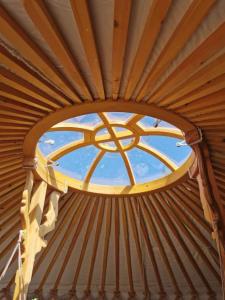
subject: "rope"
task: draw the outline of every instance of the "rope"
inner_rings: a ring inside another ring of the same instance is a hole
[[[11,255],[6,264],[5,267],[2,272],[0,276],[0,281],[4,278],[7,271],[17,251],[18,251],[18,269],[19,275],[21,279],[22,283],[22,288],[23,286],[22,268],[22,260],[21,251],[21,247],[23,232],[24,231],[20,230],[19,233],[18,241],[17,241],[16,245],[13,250]],[[24,300],[24,294],[22,290],[22,296],[23,294],[22,298],[20,293],[20,300]]]

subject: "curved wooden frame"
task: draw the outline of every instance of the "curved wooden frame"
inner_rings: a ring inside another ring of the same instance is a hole
[[[173,183],[185,175],[193,162],[194,155],[191,155],[187,161],[180,167],[179,167],[165,155],[155,149],[140,142],[139,135],[162,135],[179,138],[183,138],[183,134],[180,130],[171,128],[153,128],[149,129],[137,124],[149,109],[149,105],[126,103],[122,102],[118,110],[118,103],[109,100],[107,103],[98,102],[93,111],[93,105],[88,104],[78,105],[60,110],[54,114],[47,117],[34,126],[25,138],[24,145],[24,152],[26,156],[32,157],[37,156],[39,161],[36,174],[50,184],[61,189],[66,185],[76,189],[97,193],[112,194],[123,194],[140,193],[165,187]],[[130,181],[131,185],[127,186],[104,186],[90,183],[90,179],[97,165],[104,155],[106,151],[113,151],[105,145],[101,148],[100,143],[104,143],[112,140],[115,144],[124,161]],[[86,175],[84,182],[71,178],[55,170],[51,167],[46,168],[47,160],[55,160],[72,151],[91,144],[97,145],[101,150],[95,158],[90,167]],[[153,155],[168,167],[173,172],[162,178],[143,184],[135,184],[135,180],[129,160],[125,151],[134,146]],[[45,158],[41,155],[40,151],[33,152],[40,136],[47,130],[52,131],[57,131],[66,130],[83,132],[84,138],[66,145],[58,149]],[[151,106],[151,116],[162,119],[178,127],[185,132],[196,130],[194,126],[185,120],[174,114],[166,111],[155,106]],[[61,122],[64,119],[84,114],[92,113],[97,112],[103,123],[93,127]],[[110,121],[102,111],[108,112],[113,111],[132,112],[135,114],[126,122]],[[121,145],[119,140],[134,137],[133,144],[129,147]],[[95,134],[103,127],[107,128],[109,133],[98,136]],[[116,132],[112,127],[123,126],[125,130],[121,132]],[[58,120],[59,123],[55,125]]]

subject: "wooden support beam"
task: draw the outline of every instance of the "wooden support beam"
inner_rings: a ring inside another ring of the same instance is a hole
[[[217,184],[215,177],[214,172],[211,161],[209,151],[207,145],[205,141],[201,142],[201,143],[194,145],[194,149],[196,156],[196,162],[190,170],[190,174],[192,178],[196,178],[199,184],[200,196],[204,212],[205,217],[212,226],[213,232],[213,237],[216,241],[220,259],[220,263],[221,277],[223,289],[223,294],[225,287],[225,212],[223,204]],[[189,139],[190,144],[192,139]]]
[[[13,299],[16,300],[21,299],[26,299],[30,281],[31,281],[36,254],[40,251],[42,247],[46,247],[47,243],[44,239],[45,235],[54,228],[58,212],[58,201],[61,193],[57,191],[51,191],[48,210],[45,216],[45,220],[43,224],[41,224],[43,213],[47,189],[47,183],[43,181],[39,181],[34,184],[34,178],[32,170],[35,166],[35,160],[26,159],[23,164],[27,169],[27,173],[25,185],[22,197],[21,209],[22,241],[23,248],[22,253],[21,270],[17,271],[15,280],[16,284]]]

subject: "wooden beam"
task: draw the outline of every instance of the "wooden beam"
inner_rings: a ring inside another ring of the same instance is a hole
[[[111,230],[112,212],[112,199],[107,199],[106,202],[106,207],[107,205],[106,212],[105,233],[104,244],[103,260],[102,267],[101,283],[100,288],[100,293],[104,293],[106,277],[107,266],[108,258],[109,243],[110,239]]]
[[[130,73],[128,78],[128,82],[125,93],[124,98],[127,100],[129,100],[134,92],[136,86],[140,79],[146,65],[149,59],[156,41],[160,32],[163,22],[166,17],[167,13],[172,1],[170,0],[164,0],[163,2],[159,0],[154,0],[151,5],[149,11],[147,18],[141,38],[136,53],[135,57],[133,61]],[[122,2],[128,2],[126,1],[119,1]]]
[[[195,144],[194,149],[196,155],[197,163],[196,169],[191,173],[196,176],[199,185],[201,200],[205,216],[207,220],[211,223],[213,230],[213,236],[216,241],[220,259],[221,278],[222,282],[223,294],[225,290],[225,212],[220,194],[215,177],[212,165],[211,163],[209,151],[206,143],[202,142],[201,144]]]
[[[76,290],[77,282],[80,272],[84,258],[88,242],[94,226],[96,220],[96,216],[99,204],[99,200],[97,199],[92,200],[94,201],[92,209],[90,214],[88,223],[85,234],[82,246],[78,260],[77,266],[75,272],[75,274],[73,280],[71,291],[75,291]]]
[[[160,103],[160,100],[164,98],[172,91],[176,89],[182,82],[187,80],[190,76],[205,64],[206,64],[208,60],[221,50],[225,45],[225,41],[223,38],[225,34],[225,23],[222,23],[214,32],[210,34],[208,38],[206,39],[181,63],[157,89],[151,96],[149,102],[154,103]]]
[[[76,102],[80,102],[80,100],[69,85],[62,75],[58,72],[57,68],[53,65],[47,57],[40,49],[30,38],[28,35],[6,11],[1,5],[0,8],[0,21],[1,33],[5,36],[8,41],[14,45],[16,49],[20,52],[21,56],[25,58],[30,62],[34,64],[43,74],[49,78],[67,95]],[[47,25],[45,29],[49,28]]]
[[[157,231],[156,227],[154,223],[150,212],[146,203],[148,202],[148,201],[145,196],[142,196],[143,202],[140,202],[141,206],[142,211],[143,209],[143,214],[145,217],[149,227],[151,231],[155,241],[158,246],[160,253],[160,255],[167,271],[172,284],[174,289],[175,293],[179,295],[181,294],[179,287],[170,263],[167,256],[161,240]]]
[[[33,22],[50,47],[53,52],[59,60],[63,66],[69,78],[70,78],[80,87],[80,91],[82,98],[86,99],[91,100],[92,97],[82,77],[74,59],[62,35],[53,18],[50,14],[44,2],[45,1],[23,0],[24,6],[30,17]],[[73,98],[75,98],[78,101],[80,101],[78,96],[75,93]]]
[[[132,1],[130,0],[125,1],[115,0],[114,5],[113,34],[113,38],[112,61],[112,99],[117,99],[118,98],[121,81],[124,62],[124,58],[126,47],[128,34],[128,30],[131,10]]]
[[[24,241],[24,259],[22,267],[22,275],[17,270],[16,279],[15,278],[16,284],[13,299],[16,300],[20,299],[20,297],[27,297],[28,290],[29,284],[31,280],[35,257],[35,256],[40,250],[44,246],[43,242],[39,237],[38,232],[41,221],[47,187],[47,185],[45,182],[41,181],[35,185],[32,197],[29,204],[29,194],[31,194],[32,186],[31,187],[32,177],[30,176],[30,172],[28,172],[26,185],[23,197],[23,202],[22,211],[23,217],[22,221],[24,225],[24,230],[26,230],[26,235]],[[31,186],[29,193],[27,190],[27,186]]]
[[[180,269],[190,289],[192,294],[195,293],[196,293],[192,280],[189,275],[186,268],[185,267],[181,257],[181,254],[178,254],[178,251],[177,251],[173,241],[171,238],[169,233],[167,229],[162,220],[162,218],[158,212],[157,211],[153,203],[159,202],[154,198],[153,197],[149,197],[148,205],[151,210],[153,216],[159,229],[164,237],[170,249],[174,256],[175,260],[179,266]]]
[[[162,295],[166,294],[165,293],[162,280],[160,274],[155,255],[153,249],[153,245],[152,247],[151,241],[149,237],[150,235],[150,231],[149,233],[146,225],[144,216],[142,211],[140,208],[140,202],[143,202],[143,199],[140,198],[140,196],[138,196],[139,207],[140,221],[142,231],[144,238],[148,251],[149,257],[151,261],[152,265],[156,278],[160,294]]]
[[[116,281],[115,290],[115,295],[119,295],[120,291],[120,223],[119,204],[119,198],[114,198],[113,204],[114,208],[114,221],[115,245],[115,272],[116,276],[115,281]]]
[[[105,98],[104,86],[101,69],[100,61],[98,53],[97,48],[96,42],[92,26],[92,23],[89,11],[88,4],[88,0],[70,0],[71,5],[75,20],[77,24],[80,35],[88,63],[92,74],[92,78],[95,84],[95,87],[97,91],[100,100],[106,99]]]
[[[212,6],[215,2],[215,0],[196,0],[191,3],[188,9],[179,23],[165,46],[156,61],[152,67],[150,73],[141,88],[137,97],[137,101],[141,101],[154,87],[156,82],[166,69],[171,62],[185,45],[193,33],[199,25],[203,19],[208,13]]]
[[[126,200],[125,199],[121,199],[120,205],[121,203],[122,220],[124,234],[124,238],[126,255],[127,268],[128,274],[129,286],[130,290],[129,292],[130,296],[134,296],[135,294],[133,278],[132,269],[131,257],[130,246],[130,239],[128,223],[127,217],[127,213],[125,203]]]

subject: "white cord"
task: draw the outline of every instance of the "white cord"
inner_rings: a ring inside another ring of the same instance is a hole
[[[19,232],[19,237],[15,247],[8,261],[7,262],[5,267],[2,272],[0,276],[0,281],[4,278],[7,271],[17,251],[18,251],[18,270],[20,274],[20,275],[22,279],[22,262],[21,251],[21,247],[23,231],[21,229]],[[25,300],[24,295],[21,299],[21,294],[19,300]]]

